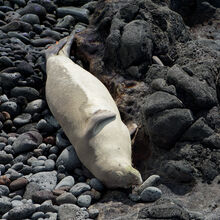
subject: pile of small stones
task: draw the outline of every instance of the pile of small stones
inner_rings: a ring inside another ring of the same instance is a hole
[[[48,219],[53,220],[58,219],[95,219],[99,213],[98,209],[89,208],[91,204],[99,200],[106,189],[100,181],[92,176],[89,172],[80,162],[74,150],[57,122],[48,109],[44,93],[46,73],[44,51],[52,44],[64,37],[68,36],[74,28],[78,33],[87,27],[90,15],[94,12],[97,2],[89,0],[77,1],[73,0],[63,1],[39,0],[14,0],[6,1],[0,0],[0,131],[0,219]],[[132,201],[152,202],[160,198],[162,193],[155,185],[159,177],[153,176],[145,182],[143,187],[128,196]]]

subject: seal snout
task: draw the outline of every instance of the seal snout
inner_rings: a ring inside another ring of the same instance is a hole
[[[127,188],[138,185],[142,184],[142,178],[139,172],[131,166],[127,166],[127,167],[122,168],[112,172],[108,175],[108,179],[105,182],[108,187],[108,185],[112,188]],[[110,181],[111,179],[111,183]]]

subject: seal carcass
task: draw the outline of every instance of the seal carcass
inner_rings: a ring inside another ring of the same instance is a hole
[[[112,188],[120,187],[127,188],[133,185],[141,184],[142,181],[140,173],[132,167],[131,150],[131,144],[130,135],[127,127],[122,121],[117,107],[113,99],[107,89],[96,77],[73,62],[69,57],[70,48],[75,35],[73,32],[68,39],[63,39],[56,45],[54,45],[46,51],[46,56],[47,60],[46,67],[47,74],[46,89],[46,98],[51,111],[63,129],[65,133],[74,147],[79,158],[84,165],[90,170],[93,175],[104,183],[107,187]]]

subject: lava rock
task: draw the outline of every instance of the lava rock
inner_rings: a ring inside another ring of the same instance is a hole
[[[219,149],[220,149],[220,137],[219,135],[215,133],[215,134],[212,135],[208,137],[203,139],[202,143],[206,146],[210,148]]]
[[[26,187],[25,192],[23,198],[29,200],[27,199],[32,199],[32,197],[35,193],[36,192],[41,190],[41,186],[39,185],[35,182],[29,182]]]
[[[46,200],[50,200],[54,202],[56,198],[52,192],[47,190],[39,190],[41,191],[37,191],[32,195],[32,199],[34,203],[40,204],[46,201]]]
[[[3,197],[1,198],[0,199],[0,213],[3,214],[7,212],[12,208],[12,203],[11,205],[10,199],[6,198],[8,197]]]
[[[66,220],[73,219],[78,220],[85,219],[86,217],[85,213],[77,206],[73,204],[64,204],[59,206],[58,213],[59,219]]]
[[[20,14],[14,11],[10,11],[6,13],[5,12],[5,17],[4,21],[7,23],[9,23],[15,20],[19,20],[21,16]]]
[[[171,161],[164,162],[163,167],[162,165],[162,170],[164,174],[164,176],[166,176],[173,180],[174,182],[174,180],[178,182],[187,183],[192,182],[195,180],[193,175],[194,169],[188,162],[182,160],[178,161],[170,160]]]
[[[149,218],[158,219],[176,219],[187,220],[191,219],[189,217],[188,211],[187,213],[182,207],[178,205],[173,202],[167,202],[169,201],[162,202],[161,200],[161,203],[157,204],[157,203],[154,205],[149,207],[143,208],[139,211],[138,218],[143,219]]]
[[[32,182],[34,182],[38,184],[41,188],[42,189],[49,190],[53,190],[55,187],[57,183],[57,172],[55,171],[52,171],[48,172],[40,172],[35,174],[31,176],[29,181]]]
[[[176,97],[165,92],[164,92],[159,91],[154,93],[148,97],[147,98],[145,102],[144,108],[144,112],[146,116],[148,116],[167,109],[177,108],[181,108],[183,107],[183,103]]]
[[[149,135],[152,142],[154,144],[159,147],[168,149],[171,148],[180,137],[185,130],[193,123],[193,117],[191,112],[187,109],[183,109],[173,108],[175,109],[165,110],[163,111],[153,115],[152,117],[147,117],[146,115],[147,120],[146,121],[146,131]]]
[[[39,132],[34,131],[30,131],[20,135],[14,142],[12,146],[13,149],[15,153],[19,153],[32,150],[41,144],[43,139]]]
[[[214,130],[211,129],[208,125],[203,117],[201,117],[193,123],[191,127],[185,132],[181,138],[181,141],[202,141],[203,139],[208,137],[214,134]]]
[[[29,217],[34,213],[36,209],[35,205],[34,205],[30,203],[31,204],[23,204],[25,205],[15,207],[8,212],[8,219],[15,220],[25,219]]]
[[[151,62],[153,45],[152,43],[151,36],[151,31],[150,27],[146,21],[142,20],[134,20],[128,24],[124,27],[124,30],[121,37],[121,45],[119,50],[120,58],[122,65],[126,68],[130,66],[136,62],[145,61],[149,63]]]
[[[189,107],[190,109],[195,110],[208,109],[214,106],[217,102],[217,98],[216,91],[208,85],[205,81],[201,81],[198,79],[190,76],[185,72],[177,65],[174,65],[168,72],[167,79],[168,83],[172,84],[176,87],[178,96],[183,102],[185,106]]]

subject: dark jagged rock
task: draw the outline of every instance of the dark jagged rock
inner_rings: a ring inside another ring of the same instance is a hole
[[[170,160],[172,161],[167,161],[163,164],[162,168],[164,177],[167,178],[167,177],[175,181],[186,183],[194,181],[195,179],[193,176],[194,172],[195,172],[193,168],[190,164],[185,161],[176,161]]]
[[[190,220],[190,218],[189,213],[180,206],[171,201],[167,201],[163,202],[161,200],[158,204],[145,208],[141,209],[138,215],[138,218],[143,219],[151,218],[156,219],[173,219],[186,220]]]
[[[209,0],[205,1],[201,0],[191,0],[193,1],[187,0],[188,1],[180,0],[170,0],[170,5],[171,9],[177,12],[182,15],[187,24],[192,25],[194,25],[198,23],[201,23],[211,18],[214,14],[216,10],[215,6],[216,7],[220,7],[219,1],[217,4],[217,1],[213,0]]]
[[[217,104],[217,100],[216,91],[207,84],[206,81],[202,81],[196,78],[194,78],[190,76],[180,68],[177,66],[173,66],[168,72],[167,78],[168,82],[168,83],[172,84],[176,87],[177,91],[177,94],[179,97],[183,102],[186,107],[188,107],[193,110],[206,109],[208,109],[212,107]]]
[[[167,109],[178,108],[182,108],[183,106],[182,102],[175,96],[168,94],[170,93],[160,92],[160,91],[154,93],[148,97],[147,98],[145,102],[144,108],[144,112],[147,118],[149,116],[157,113]]]
[[[170,149],[181,136],[184,131],[192,124],[194,120],[191,112],[187,109],[182,109],[174,108],[172,109],[163,111],[155,114],[151,117],[146,117],[146,132],[149,134],[151,142],[156,146],[160,147],[161,148]]]

